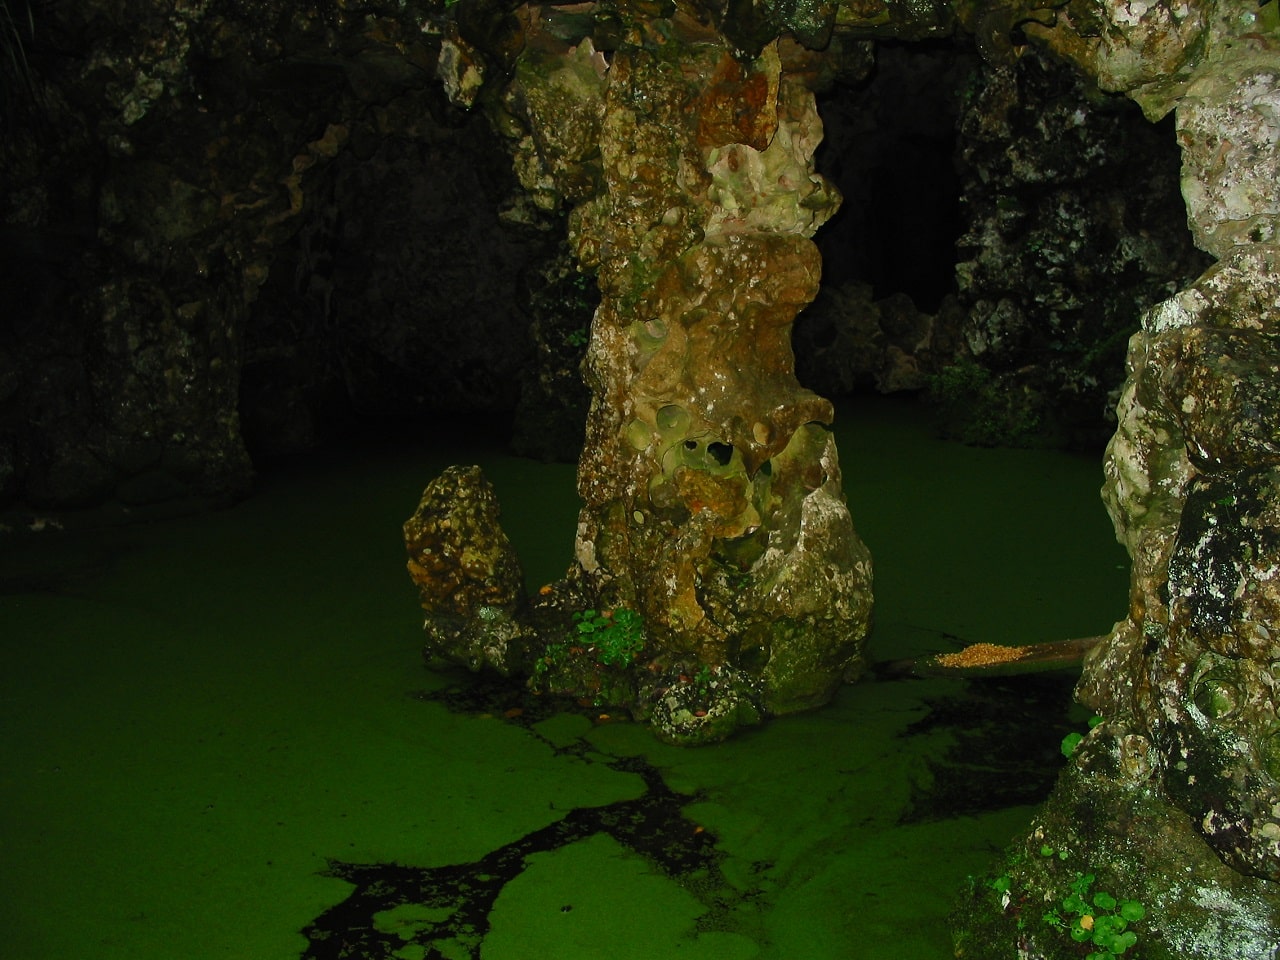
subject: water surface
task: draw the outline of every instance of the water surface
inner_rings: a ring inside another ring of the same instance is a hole
[[[480,462],[496,485],[531,586],[559,578],[568,562],[577,507],[572,468],[511,458],[486,442],[441,444],[411,437],[264,469],[254,498],[219,513],[134,526],[0,535],[0,913],[9,960],[92,957],[96,960],[479,957],[483,960],[651,960],[696,956],[718,960],[944,960],[952,955],[944,919],[956,895],[1027,822],[1058,762],[1056,741],[1085,715],[1069,706],[1070,672],[997,681],[868,679],[845,688],[828,708],[775,722],[716,748],[680,749],[658,745],[643,727],[524,702],[518,694],[422,666],[415,592],[404,572],[400,530],[426,482],[450,462]],[[1124,613],[1127,567],[1098,498],[1099,460],[1046,452],[979,450],[936,441],[916,409],[883,400],[842,407],[837,430],[853,520],[875,555],[877,611],[869,652],[881,661],[949,650],[971,641],[1019,644],[1103,633]]]

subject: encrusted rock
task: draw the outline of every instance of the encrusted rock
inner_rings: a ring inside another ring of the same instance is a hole
[[[1261,64],[1248,64],[1231,71],[1215,72],[1191,84],[1177,110],[1178,134],[1184,157],[1182,186],[1190,223],[1198,245],[1217,257],[1225,257],[1237,244],[1280,242],[1280,152],[1275,148],[1280,139],[1280,69],[1272,52]]]
[[[583,369],[593,394],[579,474],[582,507],[570,576],[538,600],[545,653],[533,658],[536,688],[628,707],[673,741],[702,742],[727,736],[736,726],[826,702],[838,684],[860,672],[870,610],[871,563],[845,506],[827,401],[802,388],[795,378],[790,326],[816,293],[822,260],[809,237],[836,209],[839,197],[812,165],[822,128],[806,78],[819,76],[799,50],[766,43],[755,57],[736,57],[726,39],[681,11],[608,38],[608,56],[596,52],[596,21],[550,10],[528,18],[512,82],[500,99],[523,181],[549,205],[571,203],[570,239],[582,268],[595,272],[600,294]],[[653,696],[653,684],[635,679],[707,670],[722,678],[688,719],[676,693]],[[608,622],[624,610],[627,623],[643,623],[644,641],[602,659]],[[570,642],[588,614],[601,620],[586,642]]]
[[[1128,614],[1087,658],[1077,695],[1105,719],[1080,745],[1029,835],[1006,858],[996,889],[976,887],[957,925],[960,950],[994,942],[1028,957],[1077,956],[1059,937],[1069,926],[1049,922],[1045,904],[1068,904],[1072,886],[1091,874],[1112,896],[1141,902],[1149,925],[1133,922],[1140,955],[1158,960],[1215,960],[1275,956],[1280,945],[1280,759],[1280,721],[1276,709],[1280,639],[1273,632],[1280,606],[1280,249],[1274,242],[1280,138],[1276,137],[1274,60],[1260,68],[1256,46],[1273,40],[1249,35],[1260,14],[1227,3],[1215,11],[1202,60],[1175,58],[1181,65],[1166,87],[1188,93],[1177,111],[1189,216],[1198,243],[1221,259],[1190,286],[1148,310],[1128,347],[1127,377],[1105,463],[1104,500],[1132,561]],[[1110,8],[1140,27],[1169,21],[1169,51],[1179,45],[1178,29],[1199,30],[1206,13],[1193,5],[1177,25],[1168,9],[1131,5]],[[1127,53],[1139,62],[1151,55],[1141,33],[1115,32],[1143,45]]]
[[[1102,96],[1068,67],[1030,49],[1012,66],[984,65],[959,119],[959,155],[965,228],[958,240],[957,297],[965,317],[959,363],[930,379],[931,393],[948,433],[969,442],[1020,444],[1051,442],[1095,448],[1106,442],[1109,409],[1120,384],[1125,342],[1144,310],[1199,274],[1210,262],[1193,245],[1178,192],[1179,158],[1171,124],[1151,126],[1134,106],[1121,98]]]
[[[485,665],[505,673],[521,663],[518,641],[524,630],[517,619],[525,604],[523,572],[512,545],[500,525],[496,494],[478,466],[451,466],[426,487],[414,515],[404,523],[404,538],[408,554],[407,569],[419,592],[427,638],[426,655],[458,661],[476,670]]]

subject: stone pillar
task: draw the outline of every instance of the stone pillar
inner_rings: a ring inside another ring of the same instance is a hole
[[[1158,757],[1163,786],[1225,863],[1244,873],[1280,881],[1280,722],[1275,709],[1280,636],[1273,637],[1280,597],[1280,421],[1280,245],[1280,66],[1237,65],[1194,82],[1177,111],[1189,220],[1199,245],[1220,259],[1195,285],[1151,310],[1130,345],[1128,384],[1120,406],[1120,427],[1108,451],[1104,495],[1120,538],[1134,559],[1130,616],[1087,668],[1081,693],[1103,714],[1133,716]],[[1118,689],[1110,678],[1119,673],[1137,681]]]
[[[521,123],[516,166],[526,186],[544,204],[572,201],[571,241],[582,269],[596,273],[602,299],[593,322],[584,371],[593,394],[578,482],[583,502],[570,576],[541,600],[567,614],[577,605],[639,613],[646,633],[630,705],[670,740],[695,742],[722,737],[739,724],[824,703],[840,682],[860,672],[871,603],[871,563],[845,506],[828,402],[798,385],[789,335],[796,315],[817,293],[821,262],[811,236],[838,206],[838,196],[814,170],[812,158],[822,132],[812,93],[787,61],[800,48],[770,43],[753,61],[738,60],[720,36],[683,15],[633,25],[606,55],[586,36],[564,39],[567,23],[549,8],[527,20],[523,51],[503,103]],[[549,670],[558,692],[583,694],[584,671],[560,661]],[[457,69],[453,89],[465,89],[465,72]]]

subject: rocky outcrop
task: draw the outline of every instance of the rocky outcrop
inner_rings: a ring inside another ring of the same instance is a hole
[[[519,622],[526,605],[523,571],[517,556],[500,523],[500,512],[495,492],[478,466],[453,466],[428,484],[412,517],[403,526],[409,576],[417,588],[424,613],[428,656],[435,654],[460,659],[473,668],[489,665],[505,674],[531,663],[513,662],[529,645],[521,642],[528,630]]]
[[[870,77],[841,84],[820,100],[828,135],[818,168],[834,178],[847,199],[840,216],[817,235],[825,267],[823,291],[796,324],[797,360],[802,382],[828,395],[859,391],[925,391],[944,435],[986,445],[1052,445],[1101,450],[1116,423],[1112,412],[1123,376],[1124,348],[1144,309],[1197,277],[1211,259],[1194,247],[1179,189],[1179,152],[1171,119],[1153,126],[1130,99],[1102,92],[1075,67],[1023,45],[1018,56],[986,61],[963,35],[945,44],[878,44]]]
[[[1274,244],[1280,135],[1275,59],[1264,54],[1280,33],[1280,21],[1264,25],[1252,7],[1206,3],[1171,19],[1166,8],[1101,7],[1111,29],[1075,35],[1076,19],[1034,34],[1076,57],[1107,84],[1130,92],[1150,116],[1174,109],[1183,156],[1183,192],[1196,242],[1219,260],[1195,282],[1147,311],[1129,344],[1126,384],[1118,407],[1119,425],[1106,454],[1104,500],[1132,561],[1129,612],[1086,662],[1078,695],[1103,718],[1071,754],[1068,771],[993,885],[977,886],[958,923],[958,945],[968,953],[979,943],[1036,957],[1072,957],[1076,940],[1109,949],[1126,925],[1097,919],[1110,912],[1087,900],[1079,911],[1070,896],[1083,880],[1144,907],[1126,918],[1145,958],[1271,957],[1280,941],[1280,768],[1276,758],[1275,665],[1280,659],[1274,628],[1280,537],[1280,397],[1276,385],[1280,323],[1280,248]],[[1037,922],[1045,903],[1071,907]]]
[[[643,636],[623,663],[638,679],[591,682],[574,655],[547,655],[535,680],[554,692],[617,698],[674,742],[719,740],[740,724],[825,703],[840,682],[858,673],[870,609],[870,561],[845,507],[836,452],[827,427],[832,407],[796,382],[789,335],[796,313],[816,295],[821,261],[810,237],[836,207],[839,199],[812,166],[821,131],[811,86],[822,67],[794,42],[768,43],[751,60],[734,57],[732,42],[682,11],[650,20],[636,18],[621,37],[600,32],[600,21],[539,8],[520,20],[522,50],[500,99],[510,126],[517,172],[538,203],[548,209],[570,204],[570,240],[581,268],[595,276],[601,298],[592,323],[584,370],[593,394],[578,477],[583,504],[570,576],[543,594],[542,607],[560,605],[563,628],[571,637],[576,603],[610,612],[598,632],[616,638],[642,623]],[[458,36],[447,85],[464,96],[469,72],[484,68],[478,49],[485,35]]]
[[[1119,392],[1126,342],[1144,310],[1196,277],[1211,261],[1193,246],[1179,192],[1178,152],[1171,123],[1152,126],[1126,98],[1100,93],[1088,77],[1029,49],[1012,64],[983,64],[975,79],[960,116],[958,161],[961,173],[964,231],[958,239],[957,296],[963,313],[962,344],[953,367],[940,370],[931,381],[932,398],[950,436],[980,444],[1052,444],[1099,450],[1115,425],[1109,414]]]

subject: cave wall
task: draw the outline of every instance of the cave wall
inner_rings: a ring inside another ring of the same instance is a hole
[[[460,419],[463,414],[501,423],[520,402],[522,374],[534,364],[534,341],[528,334],[535,298],[547,283],[538,273],[563,242],[564,221],[529,209],[500,140],[484,120],[448,107],[441,86],[432,82],[355,117],[349,144],[318,172],[292,236],[278,250],[246,323],[239,413],[251,456],[297,452],[341,436],[357,423],[390,422],[407,432],[425,436],[433,419]]]
[[[412,419],[467,410],[516,415],[515,448],[531,455],[572,460],[579,450],[587,397],[578,372],[596,292],[565,268],[562,213],[539,208],[503,156],[502,137],[479,114],[450,104],[435,73],[445,8],[315,7],[301,13],[227,2],[166,9],[139,0],[126,4],[36,5],[29,93],[8,97],[1,141],[5,316],[0,322],[0,507],[13,513],[104,504],[125,515],[192,508],[242,496],[250,487],[253,458],[308,449],[366,417]],[[1018,417],[1074,396],[1093,414],[1110,384],[1090,366],[1119,368],[1111,322],[1179,269],[1185,259],[1152,217],[1127,215],[1122,256],[1106,276],[1133,293],[1085,300],[1056,324],[1037,324],[1038,301],[1106,287],[1097,269],[1075,284],[1053,283],[1042,257],[996,200],[1029,188],[1026,162],[1009,171],[1000,143],[1013,109],[1032,141],[1051,112],[1016,65],[1009,81],[984,76],[930,95],[942,105],[976,89],[964,126],[977,128],[967,182],[968,232],[983,248],[961,271],[967,294],[932,311],[843,280],[848,260],[893,284],[924,256],[922,228],[894,217],[892,190],[862,186],[892,168],[892,141],[866,162],[849,146],[872,139],[834,124],[850,169],[845,228],[836,222],[824,249],[828,281],[796,331],[801,381],[831,396],[857,389],[916,390],[934,383],[952,391],[949,409],[978,412],[955,432],[981,442],[1018,439]],[[880,68],[901,97],[924,92],[900,41],[929,39],[940,58],[954,58],[952,13],[944,6],[917,5],[888,19],[839,12],[841,36],[898,37]],[[846,85],[862,83],[871,61],[866,50],[849,44],[831,71]],[[928,137],[944,111],[930,107],[909,125],[908,136]],[[1035,171],[1032,191],[1052,180],[1060,194],[1075,189],[1054,167]],[[863,227],[888,219],[896,242],[867,245]],[[1077,194],[1098,191],[1120,161],[1111,158]],[[976,353],[981,362],[936,381],[943,368]],[[1074,217],[1051,247],[1097,221]]]
[[[529,202],[498,203],[516,238],[556,212],[558,196],[582,205],[574,252],[604,278],[589,368],[599,404],[589,420],[596,466],[584,473],[578,588],[636,603],[635,579],[611,578],[631,553],[659,556],[652,610],[673,636],[698,605],[699,577],[719,563],[718,616],[732,624],[740,580],[764,554],[752,539],[766,499],[784,530],[804,530],[805,508],[837,535],[815,552],[833,578],[867,565],[837,500],[838,466],[819,426],[829,409],[795,385],[778,335],[816,290],[816,261],[808,236],[834,204],[810,166],[818,125],[809,100],[823,68],[805,55],[781,60],[773,39],[786,32],[807,50],[874,37],[914,40],[949,35],[957,16],[990,67],[967,123],[977,180],[996,183],[963,283],[990,310],[964,340],[975,357],[1000,351],[1004,304],[1078,331],[1107,318],[1108,304],[1026,300],[1005,278],[1082,270],[1088,283],[1133,278],[1132,303],[1168,284],[1150,269],[1194,270],[1193,262],[1148,244],[1167,212],[1112,234],[1116,218],[1144,220],[1146,204],[1110,194],[1084,232],[1076,194],[1108,185],[1116,167],[1059,190],[1095,162],[1096,137],[1113,116],[1085,97],[1093,128],[1050,98],[1028,112],[1016,91],[1043,84],[1037,50],[1075,64],[1105,92],[1130,97],[1152,123],[1173,115],[1191,237],[1216,263],[1144,313],[1129,346],[1117,428],[1106,458],[1106,505],[1134,563],[1128,611],[1086,664],[1079,695],[1103,716],[1073,755],[1056,792],[1007,858],[998,885],[975,885],[956,934],[967,955],[1079,956],[1079,942],[1040,913],[1089,870],[1150,907],[1146,957],[1252,958],[1280,943],[1280,770],[1275,693],[1280,416],[1276,393],[1280,206],[1280,3],[1204,0],[1178,5],[1075,0],[1064,5],[885,3],[697,8],[681,28],[707,58],[690,76],[659,56],[670,5],[639,3],[626,11],[653,28],[631,44],[626,68],[669,80],[673,97],[646,107],[644,83],[618,84],[605,157],[598,150],[605,117],[588,109],[561,128],[538,93],[576,91],[589,106],[610,63],[579,46],[559,89],[537,83],[559,72],[553,56],[524,78],[524,128],[505,129]],[[0,337],[0,497],[40,508],[114,502],[128,508],[214,504],[245,493],[252,475],[240,419],[246,364],[301,363],[372,408],[396,404],[378,390],[392,362],[370,344],[409,335],[387,317],[367,318],[328,285],[345,270],[372,279],[375,294],[430,261],[434,273],[464,241],[440,224],[446,256],[426,252],[413,232],[390,231],[386,263],[360,263],[354,250],[400,208],[373,206],[348,218],[329,215],[366,174],[394,184],[450,139],[458,119],[433,91],[438,60],[445,8],[211,3],[92,2],[40,5],[28,81],[5,86],[1,198],[6,306]],[[696,409],[700,369],[726,380],[755,363],[743,344],[765,345],[782,410]],[[815,580],[815,569],[774,555],[759,579],[754,626],[766,631],[789,616],[779,582]],[[500,69],[517,65],[503,4],[462,3],[478,48]],[[782,708],[819,702],[834,672],[857,666],[857,650],[843,649],[809,679]],[[729,333],[690,368],[663,344],[717,332],[703,320],[732,314]],[[455,61],[444,71],[452,101],[479,95],[472,64]],[[1023,145],[1061,139],[1062,164],[1025,170]],[[430,217],[449,191],[407,183],[406,207]],[[302,344],[330,323],[346,333],[336,354],[308,354]],[[752,258],[777,266],[767,304],[751,300]],[[689,128],[685,106],[703,96],[718,143]],[[533,273],[564,281],[563,247],[549,244]],[[690,531],[665,558],[653,552],[665,539],[637,528]],[[865,621],[863,583],[842,581],[843,597]],[[734,634],[707,629],[699,651],[727,649]],[[626,134],[638,131],[651,171],[635,167]],[[781,467],[777,499],[758,478],[767,460]],[[491,167],[479,178],[500,195],[511,181]],[[744,281],[726,290],[702,279],[717,271]],[[1064,230],[1034,244],[1061,206]],[[454,377],[464,396],[491,381]],[[664,367],[683,403],[665,403]],[[495,263],[508,270],[520,257],[500,248]],[[799,612],[810,626],[828,614],[817,606]],[[400,289],[378,301],[394,317]],[[417,351],[440,339],[416,330]],[[708,75],[730,92],[706,92]]]
[[[432,11],[317,5],[306,10],[229,2],[170,6],[134,2],[33,5],[36,30],[26,41],[29,91],[7,99],[0,148],[3,275],[7,307],[0,319],[0,507],[19,519],[31,511],[103,506],[120,517],[188,510],[241,497],[251,486],[253,456],[295,452],[323,441],[354,418],[511,408],[533,351],[526,304],[546,263],[563,249],[563,224],[530,206],[488,124],[450,106],[434,74],[439,44],[430,27]]]
[[[958,239],[957,288],[963,317],[961,347],[952,364],[929,380],[930,392],[949,436],[982,444],[1047,444],[1099,451],[1115,427],[1114,408],[1122,383],[1125,346],[1143,311],[1196,278],[1212,259],[1194,246],[1180,189],[1180,156],[1171,118],[1153,125],[1126,96],[1100,91],[1087,75],[1031,48],[1010,64],[985,62],[966,93],[958,127],[964,231]]]
[[[1180,154],[1171,117],[1156,126],[1124,95],[1104,92],[1075,66],[1026,46],[1016,58],[991,62],[963,33],[944,42],[878,45],[870,80],[836,88],[820,101],[828,134],[818,165],[846,195],[842,211],[818,237],[824,258],[824,289],[796,324],[797,365],[802,381],[825,394],[925,392],[944,435],[982,445],[1049,445],[1101,450],[1116,424],[1113,410],[1122,382],[1125,345],[1144,309],[1197,277],[1212,259],[1194,246],[1180,189]]]

